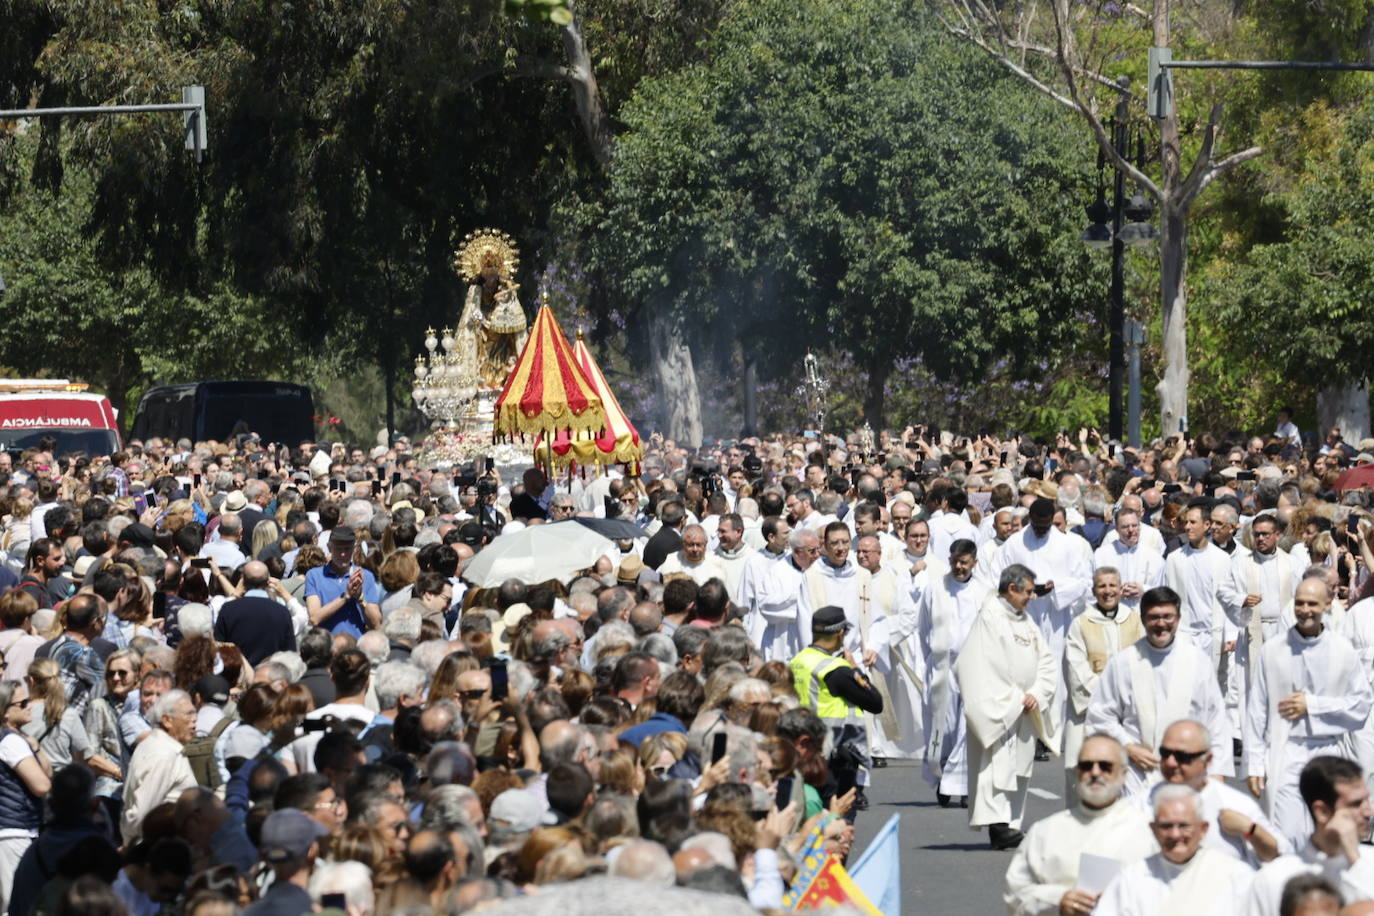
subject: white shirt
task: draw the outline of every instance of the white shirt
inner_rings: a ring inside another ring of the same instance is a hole
[[[1242,913],[1241,901],[1248,888],[1253,872],[1238,860],[1201,846],[1190,862],[1183,866],[1175,865],[1157,854],[1124,868],[1103,892],[1093,912],[1093,916],[1226,916]],[[1170,899],[1180,878],[1197,885],[1191,900],[1183,901]],[[1189,866],[1204,869],[1202,875],[1187,874]]]
[[[121,822],[121,832],[126,845],[140,837],[143,820],[152,809],[165,802],[175,802],[185,790],[195,787],[197,783],[181,743],[161,728],[155,728],[135,749],[130,761],[124,784],[124,806]]]
[[[1281,899],[1284,887],[1289,879],[1299,874],[1319,874],[1325,877],[1342,892],[1346,905],[1357,901],[1374,899],[1374,849],[1361,845],[1359,859],[1351,865],[1343,854],[1330,856],[1314,847],[1310,841],[1295,855],[1283,855],[1262,867],[1254,876],[1245,900],[1244,913],[1248,916],[1279,916]]]

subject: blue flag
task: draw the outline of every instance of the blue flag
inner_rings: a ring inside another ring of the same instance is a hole
[[[849,870],[850,877],[867,898],[886,916],[900,916],[901,902],[899,825],[901,815],[893,814]]]

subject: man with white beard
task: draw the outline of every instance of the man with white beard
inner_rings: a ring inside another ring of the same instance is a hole
[[[1121,603],[1132,610],[1138,610],[1141,596],[1150,589],[1163,584],[1164,559],[1162,554],[1142,545],[1141,540],[1142,525],[1138,513],[1132,510],[1120,509],[1115,518],[1116,539],[1105,540],[1094,553],[1094,567],[1112,567],[1118,571],[1121,581]]]
[[[725,583],[732,602],[738,605],[740,601],[740,582],[745,565],[752,553],[743,542],[744,528],[743,520],[737,513],[729,512],[720,517],[717,528],[718,545],[713,554],[724,572],[722,579]]]
[[[925,684],[923,711],[928,733],[923,764],[924,777],[935,789],[939,805],[946,808],[954,799],[966,799],[968,794],[967,725],[953,668],[988,592],[974,582],[972,575],[976,562],[976,547],[970,539],[960,539],[953,543],[949,557],[949,572],[931,580],[916,607],[916,629],[925,654],[922,664]]]
[[[1228,705],[1238,710],[1234,720],[1239,722],[1239,711],[1246,707],[1245,695],[1255,673],[1250,662],[1265,642],[1294,625],[1293,602],[1302,570],[1295,566],[1289,554],[1279,548],[1280,529],[1273,515],[1264,514],[1255,518],[1250,527],[1255,547],[1253,551],[1237,551],[1231,560],[1231,574],[1221,587],[1221,597],[1226,613],[1239,632],[1234,656],[1236,676],[1228,679]]]
[[[793,529],[787,536],[791,551],[789,555],[773,559],[754,560],[742,579],[741,592],[750,609],[746,621],[746,629],[765,661],[789,661],[805,645],[799,642],[799,618],[805,613],[808,628],[810,612],[805,610],[802,583],[805,572],[818,558],[820,552],[818,536],[813,532]],[[776,533],[765,550],[772,552]]]
[[[955,540],[966,539],[976,542],[978,530],[969,522],[966,511],[968,504],[967,492],[961,486],[951,485],[943,488],[937,495],[941,507],[929,518],[930,542],[930,550],[937,557],[948,557],[950,547]]]
[[[1212,757],[1211,740],[1206,728],[1195,720],[1185,719],[1172,723],[1164,733],[1159,746],[1160,769],[1164,784],[1186,784],[1199,793],[1203,817],[1210,824],[1204,844],[1235,857],[1255,868],[1288,852],[1292,849],[1252,797],[1208,775]],[[1149,798],[1143,792],[1138,798],[1142,810],[1149,808]]]
[[[1185,510],[1185,543],[1171,553],[1165,560],[1165,581],[1180,597],[1182,619],[1180,633],[1211,658],[1215,671],[1222,650],[1221,635],[1225,618],[1220,595],[1231,574],[1229,556],[1214,544],[1211,538],[1207,509],[1200,505],[1192,505]]]
[[[1070,623],[1066,644],[1065,669],[1069,700],[1068,717],[1066,721],[1064,751],[1066,761],[1075,761],[1084,735],[1087,710],[1100,676],[1110,659],[1122,649],[1135,643],[1146,635],[1139,615],[1121,601],[1122,585],[1119,574],[1113,567],[1104,566],[1094,571],[1092,592],[1094,601]],[[1071,766],[1067,774],[1066,798],[1071,800],[1078,779]]]
[[[1185,785],[1160,786],[1153,798],[1153,820],[1151,826],[1161,852],[1126,867],[1107,885],[1091,913],[1096,916],[1233,916],[1244,911],[1241,903],[1254,873],[1243,863],[1202,843],[1210,826],[1203,817],[1201,800],[1193,789]]]
[[[1011,565],[1020,564],[1034,570],[1036,578],[1035,597],[1026,611],[1039,627],[1056,662],[1057,686],[1049,711],[1056,728],[1046,743],[1058,750],[1059,729],[1064,717],[1066,693],[1060,661],[1064,655],[1068,627],[1077,606],[1089,595],[1092,578],[1086,543],[1054,528],[1056,507],[1049,499],[1038,498],[1030,505],[1030,526],[1008,539],[1001,549],[994,571],[999,572]]]
[[[1057,680],[1057,661],[1040,631],[1026,611],[1037,591],[1032,570],[1016,563],[1000,572],[998,592],[985,600],[954,667],[968,729],[967,745],[970,779],[970,827],[976,831],[987,825],[993,849],[1015,848],[1023,838],[1020,828],[1033,766],[1037,739],[1049,745],[1056,731],[1050,706]]]
[[[1179,596],[1169,587],[1156,587],[1142,595],[1141,620],[1147,636],[1112,656],[1102,673],[1088,707],[1085,728],[1089,733],[1106,732],[1125,745],[1130,761],[1125,792],[1133,796],[1159,780],[1158,748],[1164,731],[1172,722],[1189,717],[1207,724],[1212,740],[1214,775],[1227,776],[1233,773],[1230,726],[1211,662],[1190,641],[1176,637],[1179,624]]]
[[[1159,851],[1146,814],[1134,805],[1121,800],[1127,756],[1120,743],[1108,735],[1096,734],[1085,739],[1075,761],[1077,803],[1032,825],[1006,871],[1004,898],[1010,916],[1046,916],[1091,913],[1099,894],[1076,887],[1084,854],[1116,860],[1120,866],[1129,865]]]
[[[1293,610],[1297,622],[1286,632],[1266,642],[1259,655],[1245,710],[1244,756],[1248,786],[1256,797],[1264,796],[1267,813],[1294,846],[1300,846],[1312,828],[1299,792],[1298,777],[1306,763],[1315,757],[1340,754],[1347,735],[1363,727],[1374,702],[1374,689],[1350,640],[1324,625],[1323,616],[1331,602],[1326,584],[1316,579],[1304,579],[1298,587]]]
[[[866,722],[875,766],[883,766],[887,758],[914,759],[921,755],[924,735],[921,693],[923,688],[919,647],[912,635],[915,628],[915,613],[909,598],[899,589],[894,571],[882,565],[880,543],[874,535],[858,537],[855,549],[856,563],[871,574],[869,594],[871,625],[867,643],[876,653],[874,684],[884,696],[884,712]]]

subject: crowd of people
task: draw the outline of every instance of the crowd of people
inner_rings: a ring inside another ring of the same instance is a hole
[[[912,760],[910,792],[960,809],[993,849],[1016,850],[1005,877],[1009,913],[1302,913],[1374,911],[1368,777],[1374,766],[1374,517],[1368,489],[1337,489],[1347,469],[1374,462],[1374,442],[1305,444],[1284,416],[1273,435],[1177,437],[1130,449],[1086,429],[1051,440],[964,438],[918,426],[876,436],[766,436],[690,449],[654,435],[634,477],[617,470],[550,480],[537,468],[507,480],[496,467],[427,468],[404,438],[368,449],[316,443],[141,441],[108,458],[0,452],[0,899],[8,914],[157,914],[460,913],[546,892],[567,909],[577,897],[714,913],[780,911],[794,905],[820,858],[847,859],[874,769]],[[610,527],[603,556],[550,578],[476,576],[479,556],[539,524],[630,521],[641,537]],[[1034,761],[1062,756],[1067,809],[1032,825],[1022,824]]]

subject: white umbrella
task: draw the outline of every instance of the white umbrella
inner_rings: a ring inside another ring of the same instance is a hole
[[[509,579],[516,579],[529,584],[555,579],[561,580],[579,571],[590,567],[615,546],[611,539],[582,525],[570,524],[538,524],[497,538],[474,557],[462,577],[477,588],[494,587]]]

